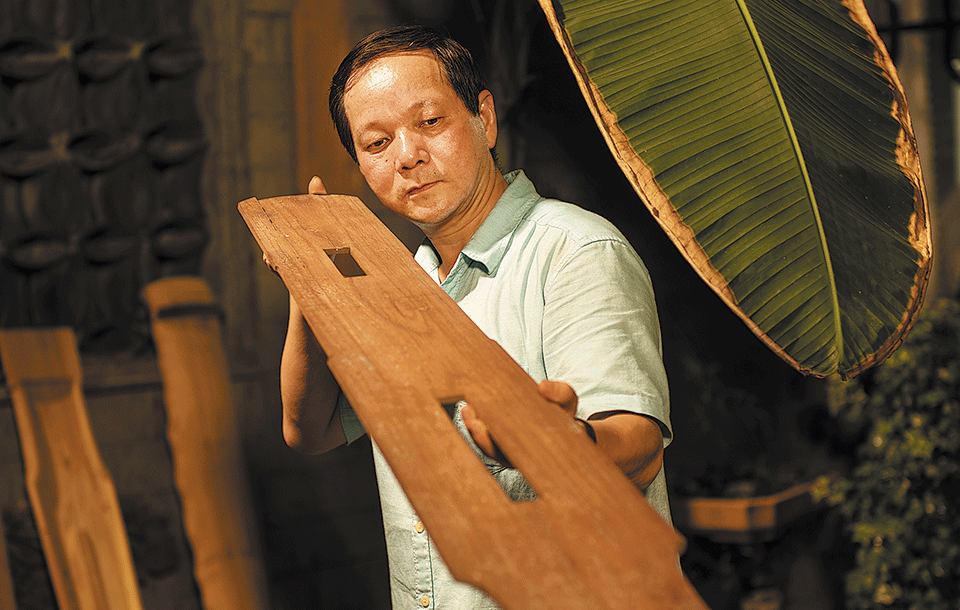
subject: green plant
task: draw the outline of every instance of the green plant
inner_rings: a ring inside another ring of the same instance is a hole
[[[859,448],[857,463],[848,477],[832,483],[824,480],[818,489],[845,516],[856,552],[855,565],[845,578],[849,609],[883,607],[917,610],[943,610],[960,608],[960,425],[960,303],[944,300],[927,304],[902,347],[868,377],[834,384],[831,408],[835,416],[848,423],[864,426],[868,433]]]
[[[915,319],[929,272],[931,245],[924,190],[904,93],[888,54],[860,0],[683,0],[636,2],[618,0],[538,0],[617,163],[646,206],[697,273],[767,346],[800,371],[823,377],[836,373],[851,377],[880,362],[894,350]]]

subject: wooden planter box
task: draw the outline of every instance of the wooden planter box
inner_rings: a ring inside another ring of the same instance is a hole
[[[705,536],[717,542],[741,543],[746,544],[774,539],[780,535],[784,527],[819,508],[821,504],[813,499],[811,491],[815,483],[811,481],[797,485],[776,494],[742,498],[694,497],[677,499],[673,504],[673,519],[678,529],[684,533]]]

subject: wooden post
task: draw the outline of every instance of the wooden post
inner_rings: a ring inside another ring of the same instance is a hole
[[[113,482],[100,456],[91,429],[82,390],[82,376],[75,338],[70,328],[0,330],[0,353],[11,394],[24,457],[26,485],[60,610],[136,610],[142,607],[127,536]]]
[[[418,265],[403,246],[357,198],[335,195],[303,195],[240,202],[240,211],[258,242],[276,267],[328,357],[329,365],[368,433],[378,445],[455,577],[485,590],[507,610],[540,610],[703,608],[702,602],[679,568],[680,536],[656,513],[612,461],[602,454],[557,407],[540,396],[535,383],[498,344],[490,340]],[[462,399],[471,403],[501,448],[538,494],[536,501],[515,503],[506,496],[446,415],[442,404]]]
[[[193,551],[196,576],[205,610],[265,610],[269,608],[266,577],[241,449],[227,362],[221,336],[220,312],[206,283],[199,278],[167,278],[148,285],[143,292],[153,319],[152,326],[163,383],[168,422],[168,436],[172,451],[176,483],[180,493],[184,523]]]
[[[2,519],[0,519],[0,608],[5,609],[16,610],[16,605],[13,585],[9,562],[9,556],[7,551],[5,534]]]

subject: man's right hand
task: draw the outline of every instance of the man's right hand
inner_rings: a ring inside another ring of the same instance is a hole
[[[324,184],[319,176],[313,176],[310,180],[308,186],[308,193],[311,194],[320,195],[327,194]]]
[[[287,334],[282,354],[280,372],[280,387],[283,410],[283,436],[288,445],[306,453],[320,453],[346,443],[337,406],[339,388],[335,379],[326,364],[327,358],[302,315],[301,309],[291,296],[289,300],[290,311]],[[309,181],[308,194],[316,195],[327,194],[321,178],[315,176]]]

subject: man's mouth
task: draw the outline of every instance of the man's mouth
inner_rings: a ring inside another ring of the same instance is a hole
[[[407,191],[407,195],[410,196],[416,195],[424,192],[428,190],[440,182],[438,181],[434,181],[417,186],[412,188]]]

